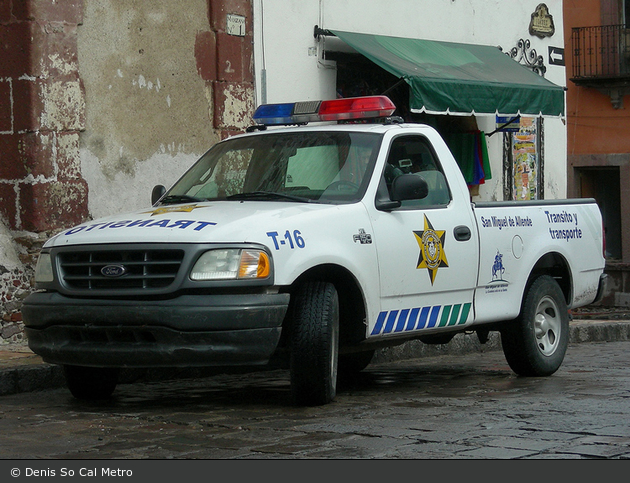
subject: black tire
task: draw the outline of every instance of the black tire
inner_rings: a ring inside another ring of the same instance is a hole
[[[312,280],[301,285],[295,293],[292,317],[290,368],[291,391],[294,402],[299,405],[308,406],[322,405],[331,402],[336,397],[338,357],[339,321],[339,304],[337,291],[332,283]]]
[[[110,398],[114,391],[118,382],[119,370],[114,368],[102,368],[68,365],[64,365],[63,370],[67,386],[70,391],[75,398],[85,400],[100,400]]]
[[[375,353],[375,351],[373,350],[344,354],[339,354],[338,373],[340,378],[346,379],[356,375],[368,366],[372,360]]]
[[[501,339],[504,354],[509,365],[516,374],[524,376],[548,376],[556,372],[562,364],[568,346],[569,326],[569,318],[566,300],[558,284],[552,277],[545,275],[537,278],[532,284],[525,295],[520,316],[515,320],[505,325],[501,332]]]

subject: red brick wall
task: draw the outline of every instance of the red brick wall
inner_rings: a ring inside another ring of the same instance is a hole
[[[254,85],[253,64],[253,29],[251,0],[208,0],[208,13],[211,30],[207,32],[201,32],[196,36],[195,55],[199,75],[212,85],[214,109],[214,128],[220,131],[222,139],[239,131],[241,126],[252,116],[249,109],[234,109],[233,103],[237,102],[241,106],[249,105],[253,110],[253,89]],[[232,35],[226,32],[228,15],[234,15],[245,18],[245,26],[244,35]]]
[[[82,222],[88,217],[87,199],[88,188],[80,173],[79,134],[85,123],[84,99],[77,61],[76,29],[83,16],[83,0],[0,0],[0,223],[10,230],[36,233],[12,238],[20,260],[0,260],[0,340],[22,340],[21,302],[32,290],[33,267],[42,242],[53,231]]]
[[[84,103],[77,59],[76,29],[82,18],[84,0],[0,0],[0,113],[0,218],[10,229],[39,232],[61,228],[83,222],[87,217],[87,186],[80,173],[78,134],[84,127]]]

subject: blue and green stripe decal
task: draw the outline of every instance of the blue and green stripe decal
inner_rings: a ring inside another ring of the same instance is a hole
[[[471,303],[464,303],[464,304],[428,306],[427,307],[385,311],[380,312],[375,326],[370,335],[376,335],[418,330],[440,327],[452,327],[465,324],[470,313]]]

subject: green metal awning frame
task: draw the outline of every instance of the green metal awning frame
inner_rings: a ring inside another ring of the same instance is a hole
[[[515,116],[519,115],[564,117],[565,111],[564,87],[554,84],[513,59],[497,47],[489,46],[396,37],[331,30],[332,34],[382,68],[405,81],[410,87],[410,110],[417,113]]]

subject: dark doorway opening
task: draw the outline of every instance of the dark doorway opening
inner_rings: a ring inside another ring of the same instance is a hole
[[[400,79],[378,66],[362,55],[336,52],[326,52],[326,60],[335,60],[337,64],[337,78],[336,82],[337,96],[343,98],[376,95],[387,95],[397,107],[395,115],[409,121],[409,86],[404,80]]]
[[[620,174],[618,167],[611,167],[583,168],[575,168],[579,187],[579,196],[585,198],[594,198],[602,213],[606,245],[606,259],[622,259],[621,230]]]

